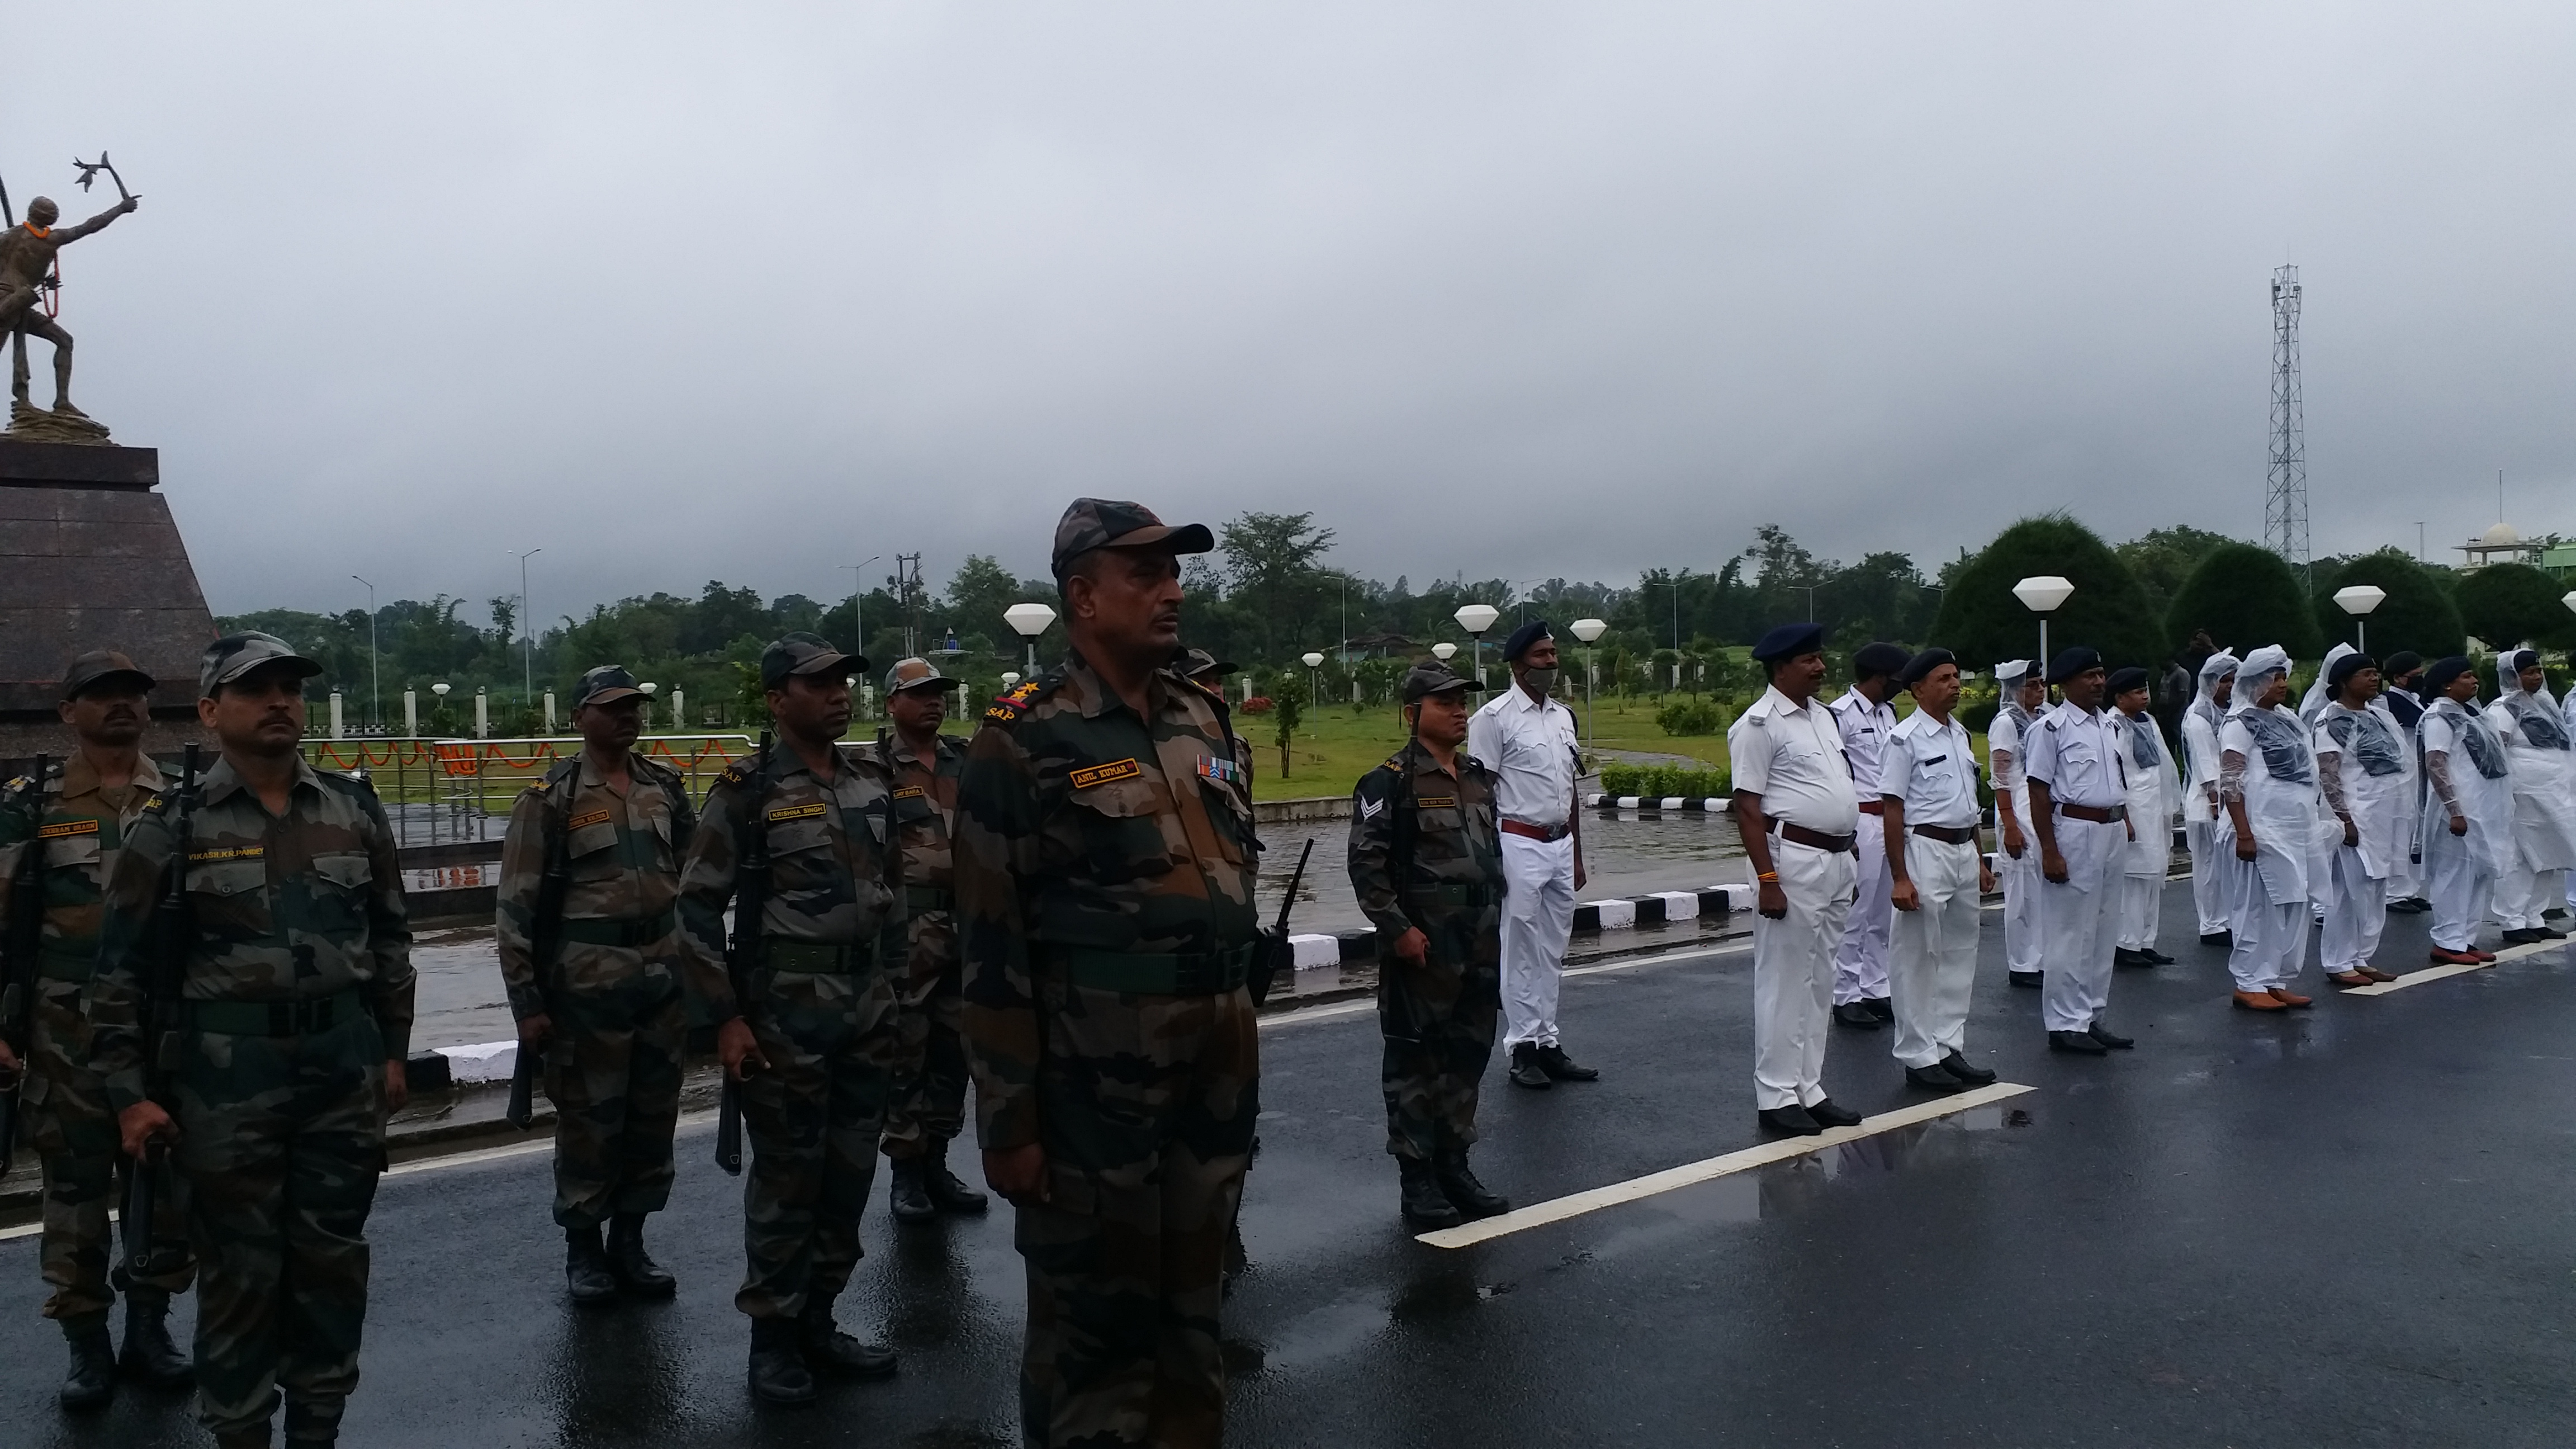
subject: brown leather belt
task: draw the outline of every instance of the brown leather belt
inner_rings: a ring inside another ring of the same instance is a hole
[[[2126,804],[2103,807],[2096,807],[2057,802],[2054,807],[2059,813],[2070,818],[2096,823],[2116,823],[2126,819]]]
[[[1544,842],[1551,842],[1562,839],[1571,834],[1573,825],[1569,822],[1550,829],[1508,819],[1499,821],[1499,827],[1503,832]]]
[[[1911,833],[1945,843],[1956,844],[1975,843],[1979,837],[1976,827],[1951,827],[1928,824],[1917,824],[1909,827]]]
[[[1861,812],[1875,816],[1883,815],[1884,799],[1872,799],[1859,802],[1858,808]]]
[[[1853,850],[1857,838],[1853,835],[1830,835],[1773,818],[1766,821],[1768,831],[1780,835],[1784,840],[1832,853],[1846,853]]]

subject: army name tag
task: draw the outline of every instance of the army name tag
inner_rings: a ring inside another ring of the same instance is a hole
[[[1420,808],[1451,808],[1456,806],[1457,801],[1455,796],[1425,796],[1416,798],[1415,804]]]
[[[265,846],[244,846],[238,847],[218,848],[206,851],[189,853],[188,860],[192,863],[215,863],[238,860],[257,859],[264,857]]]
[[[804,805],[786,807],[768,812],[765,818],[771,822],[780,822],[823,817],[827,812],[826,804],[819,802]]]
[[[1118,761],[1075,769],[1069,772],[1070,783],[1077,789],[1089,788],[1102,784],[1137,777],[1143,773],[1142,767],[1134,757]]]
[[[607,823],[613,818],[613,813],[605,808],[570,819],[567,823],[567,830],[580,830],[596,825]]]
[[[41,826],[38,832],[38,839],[53,839],[79,835],[97,834],[99,830],[99,822],[93,818],[81,820],[58,822]]]
[[[895,790],[892,797],[897,800],[923,797],[926,793],[925,788],[918,786],[905,786]]]

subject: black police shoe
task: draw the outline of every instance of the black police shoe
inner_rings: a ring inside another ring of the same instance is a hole
[[[2069,1052],[2079,1054],[2106,1055],[2109,1048],[2086,1031],[2051,1031],[2047,1034],[2049,1047],[2052,1051]]]
[[[78,1411],[92,1410],[105,1406],[113,1396],[117,1375],[116,1359],[108,1329],[103,1326],[68,1338],[70,1368],[60,1388],[59,1400],[63,1408]]]
[[[2214,932],[2205,932],[2198,938],[2204,947],[2225,948],[2232,948],[2233,942],[2232,929],[2224,929]]]
[[[2501,931],[2499,939],[2502,945],[2515,945],[2526,944],[2542,938],[2539,932],[2526,928],[2512,928]]]
[[[1776,1109],[1761,1109],[1757,1111],[1757,1123],[1763,1130],[1777,1135],[1792,1136],[1805,1136],[1820,1135],[1824,1129],[1803,1106],[1794,1105]]]
[[[751,1392],[762,1402],[787,1406],[809,1405],[817,1396],[817,1384],[798,1347],[799,1325],[795,1320],[772,1318],[753,1318],[748,1373]]]
[[[896,1221],[907,1224],[927,1223],[938,1218],[938,1208],[927,1189],[921,1162],[917,1157],[892,1160],[889,1199],[890,1212]]]
[[[1892,1023],[1896,1020],[1891,996],[1863,998],[1863,1003],[1881,1022]]]
[[[2151,948],[2142,953],[2147,959],[2148,964],[2158,966],[2176,964],[2177,958]]]
[[[2137,968],[2150,967],[2156,964],[2148,953],[2128,948],[2115,948],[2113,963],[2116,968]]]
[[[315,1449],[319,1446],[336,1446],[342,1411],[336,1404],[327,1413],[308,1402],[290,1400],[285,1404],[283,1449]]]
[[[1865,1030],[1875,1030],[1886,1024],[1866,1003],[1858,1001],[1835,1005],[1832,1013],[1834,1021],[1839,1025]]]
[[[866,1342],[838,1330],[832,1314],[833,1299],[810,1295],[804,1311],[797,1322],[799,1347],[810,1370],[827,1376],[849,1378],[881,1378],[895,1373],[898,1359],[893,1350]]]
[[[2390,901],[2387,906],[2388,911],[2400,914],[2421,914],[2430,911],[2430,902],[2422,898],[2409,896]]]
[[[1969,1063],[1960,1053],[1954,1051],[1945,1055],[1940,1065],[1952,1076],[1972,1086],[1980,1086],[1992,1083],[1998,1079],[1995,1070]]]
[[[1440,1190],[1450,1204],[1467,1218],[1485,1218],[1508,1212],[1511,1207],[1507,1199],[1488,1190],[1474,1174],[1469,1164],[1467,1150],[1463,1147],[1450,1147],[1441,1152],[1433,1165],[1433,1175]]]
[[[1548,1043],[1539,1046],[1534,1055],[1540,1069],[1552,1080],[1563,1081],[1588,1082],[1598,1080],[1601,1074],[1599,1070],[1576,1063],[1565,1053],[1560,1044]]]
[[[933,1137],[922,1160],[923,1185],[934,1204],[943,1212],[959,1215],[982,1215],[988,1211],[988,1199],[985,1193],[972,1187],[949,1170],[946,1161],[949,1141]]]
[[[2531,928],[2535,939],[2566,939],[2569,935],[2568,931],[2545,925]]]
[[[2027,989],[2039,989],[2043,986],[2044,972],[2034,971],[2008,970],[2008,982],[2011,987]]]
[[[1840,1106],[1828,1097],[1806,1106],[1805,1110],[1812,1119],[1827,1128],[1857,1126],[1864,1120],[1862,1115]]]
[[[193,1381],[192,1361],[176,1347],[168,1328],[169,1296],[164,1290],[138,1286],[128,1290],[126,1301],[126,1335],[119,1359],[121,1372],[156,1388],[175,1388]]]
[[[1909,1084],[1918,1088],[1946,1095],[1959,1093],[1968,1089],[1968,1084],[1946,1070],[1942,1064],[1936,1063],[1929,1067],[1906,1067],[1906,1077]]]
[[[1442,1190],[1429,1163],[1407,1158],[1399,1158],[1401,1218],[1409,1227],[1426,1230],[1457,1226],[1464,1218]]]
[[[569,1295],[574,1304],[595,1305],[612,1301],[618,1294],[618,1285],[602,1248],[599,1228],[566,1228],[566,1275]]]
[[[621,1290],[629,1295],[651,1299],[668,1299],[676,1294],[676,1279],[659,1266],[646,1250],[643,1241],[644,1214],[618,1214],[612,1219],[607,1248],[608,1265]]]
[[[2105,1048],[2116,1050],[2132,1049],[2135,1045],[2134,1039],[2115,1033],[2096,1021],[2087,1030],[2087,1035]]]
[[[1538,1062],[1536,1044],[1525,1042],[1512,1047],[1508,1077],[1515,1086],[1533,1089],[1547,1089],[1554,1085],[1553,1079]]]

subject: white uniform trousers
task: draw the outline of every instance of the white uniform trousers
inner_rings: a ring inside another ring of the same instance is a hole
[[[1835,951],[1844,931],[1854,892],[1856,862],[1848,852],[1827,852],[1773,836],[1772,853],[1788,912],[1779,921],[1757,914],[1754,924],[1755,1056],[1756,1108],[1766,1110],[1811,1105],[1827,1097],[1821,1079],[1830,1023]]]
[[[2327,973],[2349,972],[2370,964],[2383,934],[2390,881],[2369,877],[2357,847],[2338,846],[2332,854],[2329,875],[2329,904],[2321,935],[2321,964]]]
[[[2472,948],[2487,913],[2497,878],[2470,849],[2467,840],[2438,827],[2429,832],[2424,847],[2424,868],[2432,916],[2431,943],[2435,948],[2462,952]]]
[[[2563,879],[2568,873],[2560,870],[2534,871],[2525,866],[2517,851],[2515,866],[2497,881],[2493,890],[2491,908],[2497,922],[2505,929],[2534,929],[2546,926],[2544,912],[2559,904],[2563,894]]]
[[[2152,951],[2158,938],[2162,891],[2166,881],[2161,877],[2127,875],[2122,876],[2122,903],[2117,944],[2120,948],[2136,951]]]
[[[2219,855],[2219,823],[2215,821],[2188,820],[2185,825],[2187,846],[2191,861],[2193,898],[2199,921],[2199,933],[2205,936],[2228,929],[2228,912],[2225,882],[2225,862]]]
[[[2055,826],[2070,878],[2065,885],[2047,881],[2039,869],[2036,842],[2029,851],[2043,937],[2043,1017],[2046,1030],[2082,1032],[2092,1025],[2106,1003],[2112,972],[2126,856],[2126,828],[2124,822],[2092,822],[2061,815]],[[2079,831],[2100,833],[2088,844],[2078,838]]]
[[[2229,875],[2230,927],[2234,938],[2227,965],[2238,989],[2254,994],[2291,985],[2303,964],[2313,908],[2307,899],[2275,906],[2256,863],[2231,858]]]
[[[2004,939],[2006,963],[2009,971],[2035,973],[2043,970],[2044,933],[2039,910],[2039,850],[2037,844],[2026,836],[2025,853],[2018,861],[1998,847],[1995,853],[1995,866],[2004,899]]]
[[[1916,911],[1894,911],[1890,975],[1895,1022],[1894,1055],[1906,1067],[1927,1067],[1964,1048],[1964,1025],[1970,1008],[1981,929],[1979,850],[1975,841],[1951,843],[1911,834],[1905,840],[1907,872],[1920,898]]]
[[[1889,898],[1890,875],[1884,849],[1883,819],[1864,811],[1857,818],[1856,896],[1836,952],[1833,1000],[1837,1006],[1866,999],[1885,998],[1890,994],[1889,953],[1893,908]]]
[[[1525,1042],[1546,1045],[1558,1043],[1557,1013],[1563,961],[1570,937],[1575,902],[1573,881],[1574,841],[1571,835],[1550,843],[1506,832],[1498,835],[1506,884],[1500,933],[1503,1006],[1506,1026],[1505,1051]]]

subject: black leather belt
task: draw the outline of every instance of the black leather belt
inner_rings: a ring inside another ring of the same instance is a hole
[[[2125,819],[2127,811],[2126,804],[2118,804],[2106,807],[2097,807],[2058,802],[2053,802],[2057,812],[2070,818],[2096,823],[2116,823]]]
[[[1951,827],[1928,824],[1916,824],[1908,827],[1911,833],[1942,842],[1954,844],[1975,843],[1979,837],[1976,827]]]
[[[635,918],[566,918],[560,924],[562,940],[569,942],[609,947],[636,948],[662,940],[678,927],[675,910],[666,909],[652,916]]]
[[[1781,835],[1784,840],[1832,853],[1847,853],[1854,849],[1857,837],[1852,834],[1830,835],[1774,818],[1766,819],[1767,831]]]

